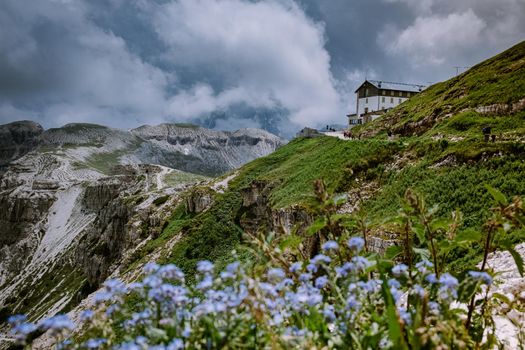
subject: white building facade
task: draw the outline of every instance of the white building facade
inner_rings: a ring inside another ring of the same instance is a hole
[[[377,119],[387,111],[397,106],[416,94],[423,90],[423,85],[385,82],[370,80],[366,80],[356,91],[356,113],[348,115],[350,127]]]

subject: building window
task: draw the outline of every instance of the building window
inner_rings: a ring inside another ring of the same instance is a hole
[[[410,97],[411,95],[411,93],[409,92],[407,92],[407,97]]]
[[[394,91],[392,89],[391,94],[391,96],[394,96]]]
[[[365,91],[365,97],[368,96],[368,88],[366,88]]]
[[[382,103],[386,102],[385,101],[385,97],[382,97]]]
[[[382,94],[383,96],[387,93],[386,92],[385,90],[382,90]]]
[[[364,111],[365,114],[367,114],[369,110],[368,108],[365,108]]]
[[[402,99],[400,97],[399,99],[399,103],[402,103]]]
[[[368,103],[368,98],[366,98],[365,103],[369,104]]]
[[[394,101],[394,98],[391,98],[390,100],[390,104],[391,102],[393,105]]]
[[[402,91],[399,91],[398,94],[399,97],[402,97]]]

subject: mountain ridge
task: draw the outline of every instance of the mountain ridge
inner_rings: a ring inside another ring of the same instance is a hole
[[[202,175],[218,175],[241,165],[248,161],[266,154],[284,144],[284,140],[263,130],[257,129],[242,129],[232,132],[215,131],[196,126],[164,123],[157,126],[146,125],[128,130],[117,129],[95,124],[81,123],[70,123],[58,128],[44,129],[38,124],[29,120],[0,125],[0,134],[6,135],[3,141],[0,157],[0,166],[4,166],[31,151],[53,152],[70,151],[84,147],[81,152],[76,152],[81,162],[85,161],[87,152],[99,160],[97,155],[104,154],[104,157],[123,164],[131,162],[138,163],[152,163]]]

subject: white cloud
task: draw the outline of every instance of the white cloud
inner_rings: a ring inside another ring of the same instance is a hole
[[[154,22],[158,33],[170,50],[166,57],[172,64],[185,69],[216,69],[214,73],[220,76],[226,84],[223,89],[216,91],[202,81],[190,91],[184,91],[171,99],[169,112],[188,117],[241,103],[256,107],[280,107],[291,111],[290,119],[297,124],[311,124],[344,118],[339,99],[330,70],[330,57],[324,47],[323,27],[309,19],[294,2],[273,0],[254,2],[239,0],[181,0],[170,2],[156,9]]]
[[[387,33],[392,32],[391,28],[383,33],[379,38],[379,42],[387,47],[387,52],[392,54],[405,56],[407,60],[412,62],[417,65],[425,65],[430,66],[443,64],[451,52],[465,50],[476,47],[480,44],[482,30],[486,27],[486,23],[481,19],[470,9],[463,13],[453,13],[446,16],[441,16],[421,17],[417,18],[413,24],[393,37]]]
[[[377,42],[389,56],[399,58],[398,64],[408,64],[413,67],[412,71],[418,71],[430,78],[431,74],[422,73],[431,69],[441,71],[447,70],[451,72],[454,65],[464,66],[475,64],[523,40],[523,34],[525,30],[525,1],[521,0],[439,0],[383,0],[389,3],[398,3],[414,12],[414,19],[408,26],[400,27],[392,23],[387,24],[378,35]]]
[[[129,125],[130,115],[158,117],[162,114],[162,109],[165,104],[165,90],[169,77],[165,72],[145,62],[129,51],[123,39],[108,31],[103,30],[88,19],[88,14],[83,2],[76,0],[64,1],[46,0],[34,2],[34,6],[27,6],[17,1],[6,1],[7,11],[1,20],[4,30],[0,31],[0,62],[4,58],[6,65],[0,75],[14,73],[27,79],[13,79],[12,85],[20,84],[24,94],[21,98],[15,95],[12,99],[20,101],[24,105],[21,109],[30,111],[47,126],[74,121],[91,121],[113,126]],[[2,109],[0,113],[0,119],[9,119],[18,118],[8,109]],[[30,102],[37,103],[39,107],[31,106]],[[16,22],[8,17],[16,17]]]

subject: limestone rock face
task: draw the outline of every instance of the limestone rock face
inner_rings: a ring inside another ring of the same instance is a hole
[[[210,207],[213,203],[213,196],[211,192],[205,189],[199,188],[192,190],[185,200],[186,207],[188,212],[198,214],[204,211]]]
[[[81,201],[83,210],[96,218],[84,231],[85,236],[79,243],[75,253],[76,261],[83,271],[90,286],[97,286],[105,280],[110,272],[111,266],[122,254],[125,248],[129,246],[131,242],[129,235],[128,224],[132,214],[133,206],[126,203],[120,195],[124,191],[128,190],[133,184],[132,178],[123,176],[116,178],[105,178],[89,185],[85,190]]]
[[[144,126],[131,130],[132,134],[147,142],[136,153],[138,158],[144,161],[171,167],[189,172],[207,175],[217,175],[241,166],[247,162],[270,153],[283,144],[283,140],[263,130],[255,129],[243,129],[233,132],[216,131],[194,126],[179,126],[175,124],[162,124],[157,126]]]
[[[242,213],[239,223],[245,232],[252,234],[256,234],[260,228],[265,228],[278,234],[289,234],[295,229],[295,233],[300,236],[304,236],[303,245],[305,252],[312,255],[319,247],[319,238],[316,236],[306,237],[306,229],[310,226],[313,221],[313,216],[305,208],[298,206],[277,209],[272,207],[269,200],[269,196],[271,192],[271,185],[263,181],[253,181],[250,186],[241,192],[243,202]]]
[[[29,121],[22,121],[18,122],[15,122],[3,125],[0,125],[0,168],[5,167],[8,163],[21,157],[36,147],[40,141],[40,137],[44,130],[39,124]]]

